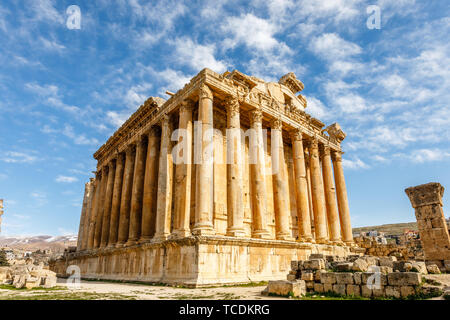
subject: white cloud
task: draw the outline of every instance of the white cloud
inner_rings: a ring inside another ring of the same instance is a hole
[[[326,33],[314,38],[313,38],[311,42],[309,47],[311,51],[325,59],[330,60],[339,60],[348,58],[352,56],[360,54],[362,52],[362,48],[358,45],[354,43],[345,40],[335,33]]]
[[[306,112],[319,119],[328,119],[332,118],[332,114],[330,110],[318,99],[314,97],[305,97],[307,101],[307,105]]]
[[[441,161],[450,158],[450,152],[436,148],[434,149],[420,149],[412,151],[411,153],[407,155],[401,154],[399,156],[408,158],[412,161],[416,163],[420,163],[437,161]]]
[[[0,160],[1,160],[8,163],[31,163],[36,161],[39,160],[37,156],[28,153],[12,151],[6,151],[8,152],[4,152],[2,156],[0,156]]]
[[[358,158],[351,159],[347,159],[343,158],[342,160],[342,164],[344,168],[349,169],[356,169],[354,170],[361,169],[367,169],[370,167],[360,159]]]
[[[233,48],[240,44],[244,44],[249,48],[264,51],[268,51],[280,46],[286,46],[278,41],[273,37],[277,30],[277,27],[269,21],[264,19],[259,18],[254,15],[249,13],[250,14],[242,15],[239,17],[228,17],[222,25],[222,31],[230,35],[224,40],[224,48]]]
[[[63,183],[70,183],[77,182],[78,180],[78,178],[72,176],[68,176],[58,175],[55,180],[56,182]]]
[[[216,49],[214,44],[205,45],[199,44],[195,42],[191,39],[187,37],[182,38],[177,38],[174,43],[176,49],[175,50],[176,55],[175,55],[177,62],[189,66],[198,72],[206,67],[220,73],[226,70],[226,64],[222,61],[215,59],[215,53]]]
[[[80,145],[98,145],[99,141],[95,138],[88,138],[83,134],[76,134],[72,126],[66,124],[62,132],[64,135],[72,139],[75,144]]]

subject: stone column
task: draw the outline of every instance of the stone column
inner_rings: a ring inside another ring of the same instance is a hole
[[[266,186],[265,167],[265,159],[262,126],[262,120],[263,116],[261,110],[255,110],[250,113],[251,130],[250,139],[250,162],[251,182],[252,186],[251,190],[252,194],[253,224],[252,238],[269,238],[270,234],[267,228]]]
[[[191,191],[192,157],[192,138],[193,132],[192,115],[194,104],[192,100],[185,100],[182,104],[179,110],[179,134],[178,139],[176,159],[173,160],[176,162],[175,187],[174,202],[174,227],[173,236],[177,238],[183,238],[191,235],[190,226],[190,213]]]
[[[84,236],[85,226],[85,222],[87,219],[87,206],[89,194],[89,188],[90,182],[89,182],[85,184],[85,189],[82,206],[80,221],[79,228],[77,244],[77,251],[81,251],[83,246],[82,244],[85,239]]]
[[[304,152],[306,171],[306,176],[308,187],[308,197],[309,209],[310,217],[311,231],[313,238],[313,242],[315,242],[314,217],[313,204],[312,197],[311,176],[310,154],[309,144],[307,142],[304,146]]]
[[[110,225],[111,209],[113,193],[114,182],[115,172],[115,160],[112,160],[108,165],[108,178],[106,186],[105,194],[104,207],[104,211],[102,221],[102,229],[101,242],[100,247],[106,247],[108,242],[109,237]]]
[[[146,146],[146,140],[141,136],[136,145],[136,153],[135,162],[133,183],[131,203],[130,223],[129,232],[129,238],[126,245],[132,245],[138,242],[140,238],[141,234],[142,201],[143,197],[144,177],[145,172]]]
[[[338,204],[340,223],[341,227],[342,239],[347,244],[353,243],[353,239],[351,223],[349,209],[346,186],[342,165],[342,159],[341,152],[333,151],[332,156],[334,171],[334,175],[336,186],[336,191]]]
[[[311,176],[312,197],[313,205],[316,242],[319,243],[326,243],[328,239],[327,229],[326,207],[325,202],[324,189],[321,174],[321,168],[319,160],[318,140],[313,138],[310,142],[310,154]]]
[[[121,197],[120,214],[119,220],[118,241],[115,247],[121,247],[127,242],[129,234],[130,214],[131,206],[131,202],[133,183],[133,179],[135,158],[135,154],[134,145],[129,145],[126,151],[125,167]]]
[[[240,237],[245,236],[245,232],[243,222],[244,218],[243,197],[243,191],[242,168],[243,164],[241,142],[240,110],[240,106],[237,97],[229,97],[225,105],[227,113],[227,170],[227,216],[228,220],[227,235],[230,236]]]
[[[201,158],[200,163],[196,164],[196,191],[195,224],[192,233],[198,235],[203,235],[214,234],[213,221],[213,198],[214,194],[213,177],[213,131],[213,93],[207,85],[203,84],[199,91],[198,121],[201,125],[201,140],[196,147]]]
[[[311,225],[311,219],[310,214],[308,184],[303,145],[302,136],[302,132],[299,130],[295,130],[291,135],[294,162],[295,184],[296,188],[295,192],[296,194],[297,214],[298,220],[299,240],[310,242],[312,241]]]
[[[329,146],[323,146],[322,155],[322,163],[323,177],[325,196],[327,214],[329,234],[330,234],[330,242],[337,243],[341,241],[340,229],[339,220],[338,209],[336,197],[336,192],[333,177],[330,150]]]
[[[437,264],[444,272],[446,263],[444,260],[450,261],[450,238],[448,228],[442,207],[443,206],[442,197],[444,193],[444,187],[438,183],[430,183],[408,188],[405,191],[409,198],[413,208],[414,208],[421,241],[423,246],[425,258],[428,264]]]
[[[97,170],[96,175],[94,182],[93,199],[91,212],[90,217],[89,225],[88,238],[87,249],[89,250],[94,248],[95,226],[99,200],[100,194],[101,176],[101,172]]]
[[[94,178],[90,178],[90,180],[88,183],[88,191],[86,207],[86,215],[84,221],[83,235],[82,237],[81,250],[86,250],[87,248],[89,236],[89,231],[92,212],[92,207],[94,195]]]
[[[112,202],[111,212],[110,227],[108,243],[108,246],[113,247],[116,245],[118,238],[119,221],[120,209],[121,197],[123,184],[124,174],[124,165],[125,159],[123,153],[119,153],[116,160],[116,165],[114,183]]]
[[[289,192],[288,179],[285,173],[285,169],[284,146],[282,134],[282,121],[276,118],[271,125],[271,139],[272,161],[272,173],[274,192],[274,202],[276,229],[276,238],[279,240],[292,240],[292,235],[290,231],[290,214],[289,205],[287,202],[287,196]]]
[[[102,178],[100,188],[100,195],[98,199],[98,208],[96,218],[95,230],[94,241],[94,248],[99,248],[101,243],[102,226],[104,209],[105,207],[105,195],[108,178],[108,168],[109,167],[105,166],[102,169]]]
[[[156,220],[156,231],[152,241],[157,241],[166,240],[170,235],[171,222],[172,196],[173,162],[171,151],[171,137],[172,129],[169,116],[168,115],[164,115],[161,122],[161,140],[159,164],[158,179],[157,207]]]
[[[156,126],[153,126],[148,134],[148,139],[146,163],[144,182],[142,218],[142,229],[140,242],[150,241],[155,232],[156,218],[157,190],[158,184],[159,151],[160,149],[160,128]]]

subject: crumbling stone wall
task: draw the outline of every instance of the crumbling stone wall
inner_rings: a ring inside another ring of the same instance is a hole
[[[412,239],[407,242],[406,245],[388,244],[382,244],[378,243],[370,237],[355,237],[354,239],[356,244],[361,248],[364,249],[364,255],[368,255],[380,257],[390,256],[394,256],[400,260],[405,260],[409,259],[422,260],[424,259],[424,255],[422,245],[420,240]]]
[[[441,267],[444,265],[444,260],[450,260],[450,237],[442,207],[442,198],[445,188],[438,183],[429,183],[413,187],[407,188],[405,191],[408,196],[415,211],[419,231],[424,251],[425,259],[428,263],[434,263]]]

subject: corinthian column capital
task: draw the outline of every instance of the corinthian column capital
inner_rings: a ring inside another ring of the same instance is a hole
[[[262,116],[262,111],[258,109],[257,109],[250,112],[250,121],[252,126],[256,124],[261,124],[262,122],[263,114]]]
[[[187,99],[182,101],[179,110],[180,114],[183,113],[188,112],[192,112],[194,107],[195,102],[189,99]]]
[[[332,159],[333,161],[338,162],[342,162],[342,152],[335,150],[334,149],[331,153]]]
[[[205,84],[203,84],[199,89],[199,98],[202,99],[208,99],[213,100],[213,94],[210,88]]]
[[[231,116],[232,117],[240,112],[240,105],[237,97],[231,96],[229,96],[225,101],[225,107],[228,115],[229,113]]]
[[[291,139],[294,141],[302,141],[303,137],[303,135],[301,129],[298,128],[293,130],[290,133]]]
[[[271,128],[275,130],[282,130],[282,123],[281,119],[276,119],[272,120],[271,124]]]

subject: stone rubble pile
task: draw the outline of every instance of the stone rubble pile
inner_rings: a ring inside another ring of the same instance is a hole
[[[300,296],[310,292],[320,293],[333,292],[342,295],[350,295],[368,297],[385,297],[404,298],[421,293],[426,294],[440,292],[440,287],[424,284],[421,274],[439,272],[439,268],[435,265],[426,266],[425,262],[417,261],[399,261],[394,257],[380,257],[351,255],[344,259],[333,256],[325,256],[321,254],[312,254],[307,261],[291,261],[291,270],[287,276],[287,280],[275,281],[269,281],[268,287],[261,293],[265,295],[271,294],[284,296],[288,295],[295,296]]]
[[[56,273],[44,268],[43,264],[35,265],[30,260],[26,264],[16,265],[18,264],[8,267],[0,267],[0,284],[6,284],[13,285],[14,287],[19,289],[24,288],[31,289],[36,287],[51,288],[56,286],[57,280]]]

